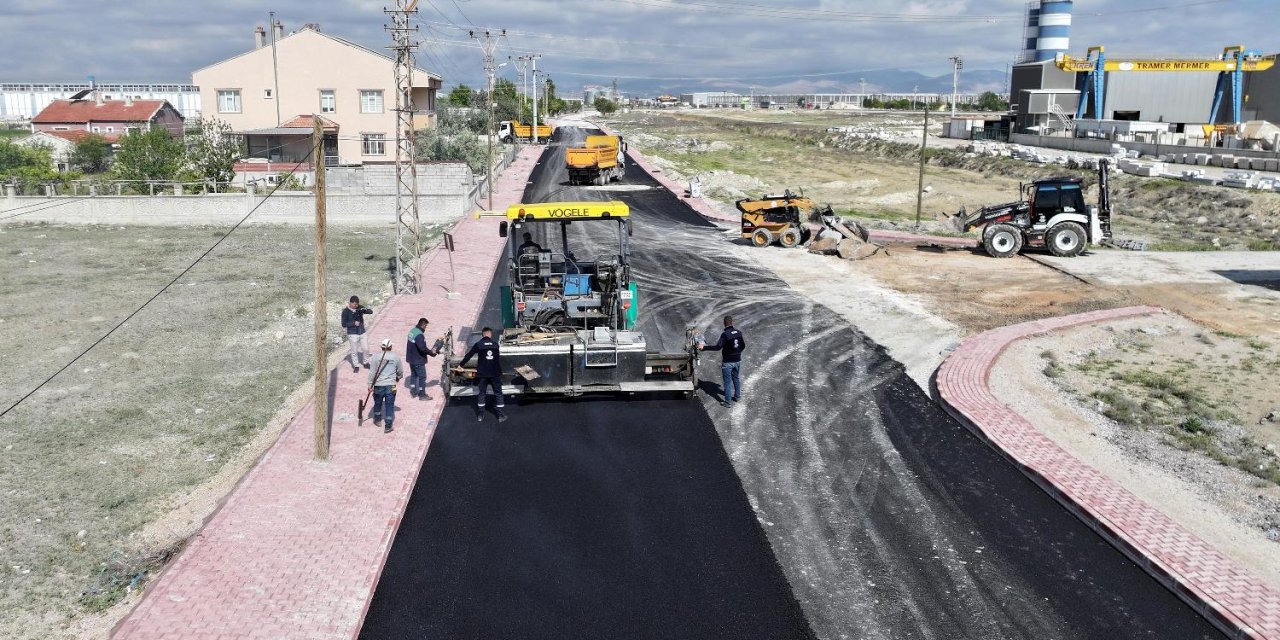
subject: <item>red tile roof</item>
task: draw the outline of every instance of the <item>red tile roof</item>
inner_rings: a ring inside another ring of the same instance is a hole
[[[135,100],[128,104],[123,100],[106,100],[100,106],[93,100],[55,100],[31,120],[34,124],[104,122],[149,122],[167,101],[161,100]]]
[[[94,134],[93,132],[82,130],[50,131],[46,130],[40,132],[67,140],[73,142],[77,142],[85,138],[90,135],[98,135],[110,142],[117,142],[121,136],[115,133],[100,133]]]
[[[280,125],[280,128],[297,128],[314,129],[313,115],[300,115]],[[339,131],[339,125],[333,120],[322,117],[325,131]]]

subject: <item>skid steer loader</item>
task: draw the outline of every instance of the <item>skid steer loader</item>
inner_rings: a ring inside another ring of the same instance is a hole
[[[1085,204],[1083,179],[1079,177],[1063,177],[1038,180],[1022,187],[1019,201],[984,207],[970,215],[963,210],[949,219],[952,226],[961,233],[977,228],[983,228],[982,245],[989,255],[999,258],[1013,257],[1027,248],[1042,248],[1059,257],[1073,257],[1081,255],[1090,244],[1099,244],[1111,237],[1111,209],[1109,189],[1109,161],[1104,159],[1099,162],[1099,197],[1097,205],[1091,206]]]
[[[781,195],[765,195],[757,199],[749,198],[736,201],[735,205],[741,213],[741,237],[750,240],[754,246],[764,247],[776,242],[782,246],[788,248],[800,246],[808,241],[810,232],[804,224],[818,209],[813,200],[787,190]],[[830,207],[826,207],[826,213],[830,215]]]

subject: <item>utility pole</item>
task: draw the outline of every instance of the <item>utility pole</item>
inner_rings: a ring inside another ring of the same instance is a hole
[[[395,286],[397,293],[419,293],[417,262],[422,252],[417,187],[415,140],[412,93],[415,43],[411,38],[419,29],[410,25],[410,19],[417,14],[416,5],[418,0],[396,0],[396,8],[383,10],[391,19],[391,26],[384,28],[391,33],[395,57],[394,74],[397,119],[395,136],[396,154],[396,263]]]
[[[921,149],[919,163],[919,171],[917,197],[916,218],[916,229],[918,230],[920,226],[922,209],[922,204],[924,189],[924,180],[926,160],[927,140],[929,124],[929,110],[926,106],[924,110],[924,120]]]
[[[487,168],[488,211],[493,209],[493,150],[495,133],[494,126],[494,110],[496,103],[494,96],[495,70],[493,55],[497,45],[497,38],[506,35],[504,28],[496,34],[487,30],[483,31],[483,36],[477,35],[477,31],[470,31],[468,36],[479,41],[483,50],[487,82],[488,120],[486,170]],[[536,115],[534,132],[536,136]]]
[[[319,116],[313,115],[313,143],[312,158],[315,169],[315,267],[314,279],[315,293],[313,312],[315,319],[314,336],[314,455],[316,460],[327,460],[329,456],[328,421],[329,412],[328,393],[327,339],[326,277],[326,209],[325,168],[323,158],[323,121]]]
[[[520,75],[520,93],[522,101],[520,106],[524,107],[524,102],[528,97],[527,78],[526,74],[527,68],[528,56],[509,57],[509,59],[515,67]]]
[[[282,123],[279,90],[279,81],[278,64],[276,42],[276,22],[274,16],[274,11],[269,11],[269,26],[271,37],[271,43],[273,67],[273,99],[275,103],[277,118],[277,127]]]
[[[532,137],[533,144],[538,144],[538,124],[539,120],[538,115],[538,72],[536,66],[538,60],[542,57],[541,54],[532,54],[526,57],[531,63],[531,82],[530,86],[533,100],[532,107],[533,122]]]
[[[963,67],[963,60],[958,56],[949,58],[953,65],[953,84],[951,102],[951,115],[954,120],[956,114],[956,104],[958,97],[958,79],[960,71]]]

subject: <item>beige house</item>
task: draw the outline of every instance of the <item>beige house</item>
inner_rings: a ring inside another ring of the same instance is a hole
[[[393,59],[382,53],[320,31],[313,24],[286,36],[277,22],[275,55],[263,29],[258,27],[253,50],[193,72],[193,83],[199,87],[205,117],[223,120],[246,139],[249,156],[272,162],[298,162],[307,157],[312,113],[332,124],[326,127],[324,150],[326,164],[354,165],[395,160],[396,99]],[[423,69],[413,70],[411,95],[415,126],[419,128],[433,127],[436,98],[442,78]]]

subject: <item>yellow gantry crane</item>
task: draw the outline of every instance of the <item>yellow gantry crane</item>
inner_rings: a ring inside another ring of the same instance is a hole
[[[1247,50],[1242,46],[1225,47],[1220,58],[1202,59],[1166,59],[1156,58],[1108,59],[1102,46],[1090,47],[1085,58],[1076,58],[1065,54],[1056,58],[1056,65],[1064,71],[1087,74],[1075,118],[1083,119],[1091,94],[1096,105],[1095,112],[1096,119],[1100,119],[1105,111],[1105,73],[1112,72],[1145,71],[1166,72],[1219,72],[1219,79],[1207,123],[1215,121],[1229,86],[1232,97],[1232,121],[1238,124],[1241,120],[1243,84],[1243,73],[1268,70],[1274,66],[1277,58],[1273,55],[1268,56],[1257,50]]]

